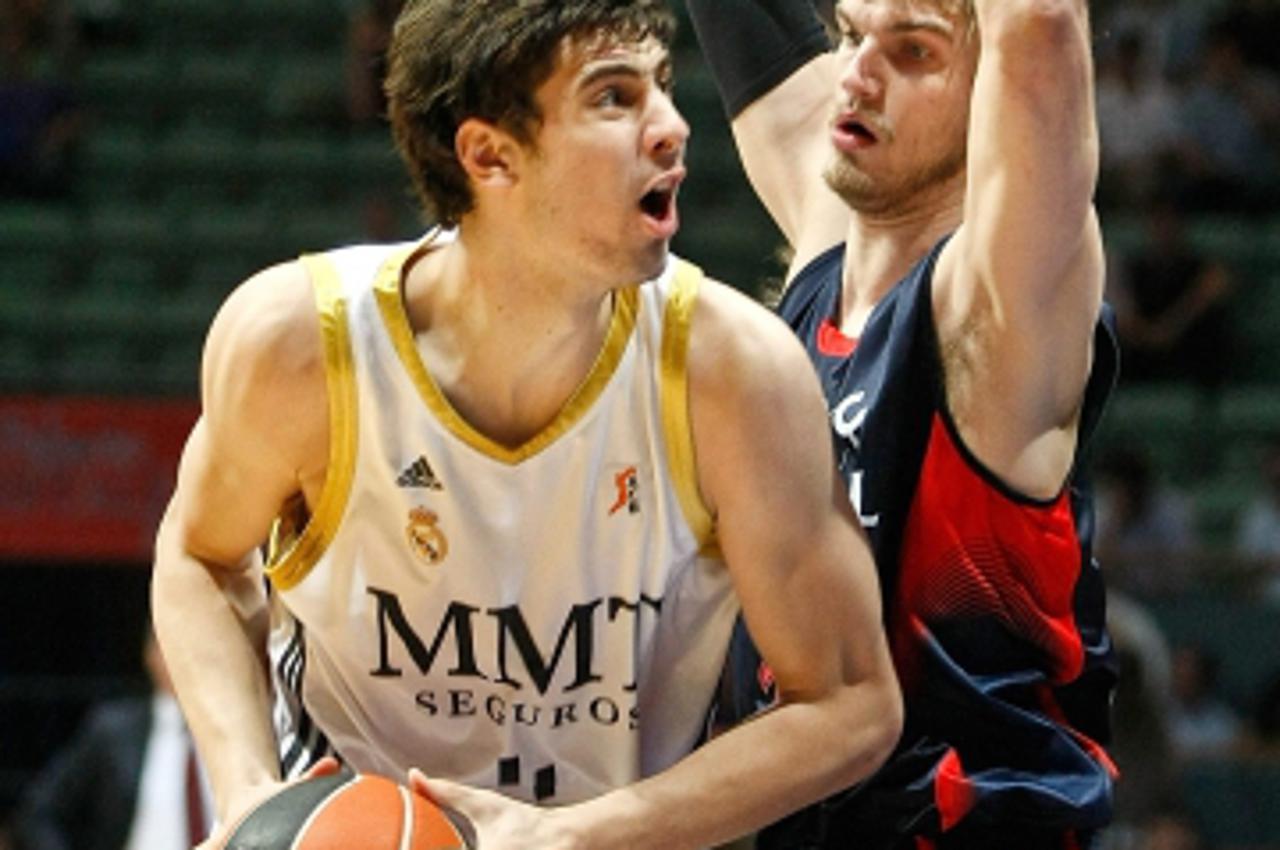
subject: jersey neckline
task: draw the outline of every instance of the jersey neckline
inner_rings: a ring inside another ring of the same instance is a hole
[[[449,401],[421,359],[403,298],[402,284],[406,270],[435,246],[433,234],[411,247],[395,253],[383,263],[375,279],[374,292],[384,325],[400,360],[427,407],[446,429],[471,448],[501,463],[515,465],[538,454],[554,443],[584,416],[603,392],[619,365],[635,327],[639,307],[638,286],[632,285],[616,290],[612,315],[601,349],[586,376],[552,420],[541,430],[517,446],[507,446],[482,433],[463,417]]]

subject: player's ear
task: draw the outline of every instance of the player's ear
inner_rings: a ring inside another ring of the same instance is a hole
[[[461,123],[455,137],[455,153],[461,166],[475,185],[492,187],[509,186],[515,182],[519,160],[520,147],[510,135],[489,122],[470,117]]]

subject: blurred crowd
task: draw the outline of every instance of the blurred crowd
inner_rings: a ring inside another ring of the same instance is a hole
[[[1257,270],[1193,238],[1197,223],[1211,221],[1280,228],[1280,52],[1273,48],[1280,24],[1279,0],[1092,0],[1102,169],[1097,199],[1105,233],[1118,224],[1132,224],[1124,239],[1108,239],[1110,270],[1107,299],[1114,306],[1124,359],[1121,393],[1128,387],[1175,384],[1192,387],[1208,411],[1232,379],[1232,365],[1247,355],[1236,323],[1242,290],[1280,286],[1280,275],[1258,280]],[[1118,821],[1107,850],[1214,850],[1181,778],[1190,765],[1227,759],[1280,761],[1280,665],[1245,693],[1222,688],[1220,647],[1167,634],[1153,612],[1169,598],[1225,589],[1280,614],[1280,430],[1260,436],[1240,487],[1248,493],[1217,540],[1206,540],[1188,480],[1218,461],[1223,447],[1191,444],[1175,463],[1194,474],[1175,474],[1168,461],[1140,440],[1104,446],[1093,460],[1099,492],[1098,549],[1112,589],[1111,622],[1123,674],[1116,702],[1116,757],[1125,778],[1120,787]],[[95,110],[78,85],[81,62],[92,51],[125,46],[131,34],[116,27],[124,0],[0,0],[0,200],[60,200],[74,195],[78,153],[94,131]],[[382,55],[402,0],[352,0],[345,47],[345,87],[327,107],[337,122],[371,127],[382,121]],[[384,232],[385,207],[372,205],[369,232]],[[1205,623],[1205,629],[1230,629],[1231,623]]]

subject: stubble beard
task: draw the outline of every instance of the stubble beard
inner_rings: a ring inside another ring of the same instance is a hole
[[[908,212],[918,206],[922,200],[932,194],[932,190],[952,180],[965,170],[967,159],[967,145],[963,138],[960,142],[952,144],[944,154],[921,168],[909,171],[903,176],[888,180],[878,181],[855,164],[850,157],[836,150],[823,175],[825,182],[855,213],[872,216],[892,216]]]

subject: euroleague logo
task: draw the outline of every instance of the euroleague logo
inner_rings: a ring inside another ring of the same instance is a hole
[[[433,511],[418,507],[410,512],[406,535],[410,546],[418,557],[430,565],[437,565],[447,557],[449,550],[448,540],[438,525],[439,518]]]
[[[613,516],[623,511],[630,514],[636,514],[640,513],[639,488],[639,479],[638,468],[634,465],[616,468],[612,477],[612,500],[608,509],[608,515]]]

